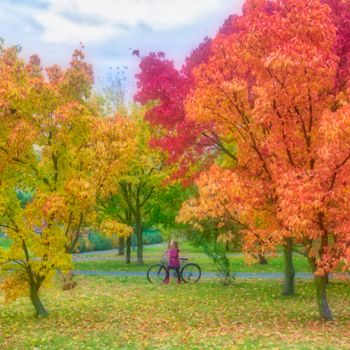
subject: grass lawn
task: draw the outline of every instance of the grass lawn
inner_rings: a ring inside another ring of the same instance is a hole
[[[118,271],[146,271],[150,265],[158,263],[165,249],[166,245],[145,246],[144,249],[145,265],[143,266],[136,265],[136,263],[127,264],[123,261],[113,261],[103,260],[103,258],[115,258],[119,256],[114,252],[108,253],[103,255],[96,253],[89,254],[84,257],[93,258],[101,258],[101,261],[76,261],[74,264],[76,270]],[[283,257],[281,256],[269,257],[267,265],[251,264],[250,265],[246,264],[242,256],[230,256],[232,271],[237,272],[283,272],[284,266]],[[181,242],[181,255],[184,256],[189,257],[190,261],[198,263],[201,267],[202,271],[209,272],[216,271],[216,267],[213,263],[212,259],[208,258],[199,248],[191,246],[188,242]],[[307,262],[305,258],[297,254],[294,254],[294,261],[296,272],[306,272],[310,270]],[[0,248],[8,248],[12,242],[4,237],[0,237]],[[135,257],[136,252],[132,250],[132,257]]]
[[[298,282],[298,294],[293,299],[279,296],[280,286],[277,281],[242,281],[229,287],[207,280],[195,285],[180,285],[172,284],[165,286],[150,285],[145,281],[133,278],[79,277],[77,289],[67,292],[61,291],[58,285],[50,289],[43,290],[42,298],[50,313],[49,319],[38,319],[34,317],[32,307],[27,299],[23,298],[0,308],[0,348],[5,349],[175,349],[330,349],[350,349],[350,285],[342,282],[332,282],[329,287],[329,301],[337,321],[327,324],[319,321],[316,308],[312,282]]]
[[[7,249],[10,247],[11,243],[11,242],[8,238],[2,237],[0,237],[0,248]]]
[[[146,271],[150,265],[158,263],[166,247],[165,243],[164,245],[146,246],[144,248],[145,266],[136,265],[136,263],[127,264],[123,261],[113,261],[103,260],[103,258],[115,258],[119,256],[114,252],[103,254],[93,253],[86,255],[86,257],[95,258],[101,258],[101,261],[77,261],[74,263],[75,269],[80,270],[115,271]],[[284,267],[283,256],[269,257],[267,265],[260,265],[256,263],[251,264],[247,264],[242,256],[230,256],[232,271],[237,272],[283,272]],[[201,266],[202,270],[207,272],[216,271],[216,268],[212,260],[205,255],[200,248],[194,247],[187,242],[181,242],[181,255],[189,258],[193,262],[197,263]],[[302,255],[294,254],[294,261],[296,272],[305,272],[310,271],[307,261]],[[0,248],[8,248],[12,242],[7,239],[0,236]],[[136,257],[136,252],[132,250],[132,257]]]
[[[126,264],[123,260],[117,261],[99,260],[101,261],[77,261],[74,263],[75,269],[80,270],[116,271],[146,271],[150,265],[159,263],[160,259],[165,248],[165,245],[160,246],[145,246],[144,251],[145,266],[140,266],[133,262],[130,264]],[[283,256],[279,255],[272,257],[268,257],[268,265],[261,265],[257,263],[247,264],[243,256],[237,256],[233,255],[229,257],[231,263],[232,271],[237,272],[284,272],[284,263]],[[193,247],[187,243],[181,243],[181,255],[189,258],[191,262],[197,263],[201,266],[202,270],[208,272],[217,270],[211,258],[207,257],[199,248]],[[307,272],[311,270],[306,259],[299,254],[294,254],[294,264],[297,272]],[[115,253],[108,253],[103,255],[104,258],[116,258],[119,256]],[[91,254],[89,258],[100,258],[103,256],[96,254]],[[132,257],[135,257],[136,252],[132,251]]]
[[[76,261],[74,264],[76,270],[86,270],[109,271],[146,271],[150,265],[159,263],[160,259],[147,259],[146,257],[144,266],[140,266],[133,262],[131,264],[127,264],[123,261],[111,260],[89,261]],[[283,272],[284,267],[283,262],[283,257],[280,256],[269,259],[267,265],[252,264],[250,265],[246,264],[243,257],[240,256],[230,257],[232,271],[237,272]],[[206,272],[216,271],[216,268],[211,259],[204,256],[193,258],[189,261],[197,263],[201,266],[202,270]],[[297,272],[306,272],[310,270],[306,258],[299,256],[295,256],[294,259],[295,268]]]

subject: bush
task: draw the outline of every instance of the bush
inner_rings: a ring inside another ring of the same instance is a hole
[[[226,244],[218,241],[218,233],[213,224],[214,223],[208,222],[203,232],[198,232],[194,230],[189,229],[187,232],[187,237],[194,246],[197,247],[202,248],[205,254],[213,260],[214,264],[223,284],[230,285],[234,280],[235,276],[231,269],[230,262],[226,254],[227,248]]]
[[[77,248],[77,252],[86,252],[93,251],[108,250],[113,249],[118,247],[118,238],[116,234],[114,237],[107,237],[97,232],[90,231],[87,236],[80,238]],[[160,231],[153,229],[148,229],[143,232],[144,245],[162,243],[163,241],[162,236]]]
[[[87,237],[81,237],[79,241],[78,250],[80,252],[94,251],[105,250],[116,248],[116,240],[112,238],[104,236],[101,234],[97,232],[92,232],[92,231],[88,233]]]
[[[149,244],[153,244],[162,243],[163,241],[162,237],[161,232],[155,229],[148,229],[143,232],[143,240],[145,245]]]

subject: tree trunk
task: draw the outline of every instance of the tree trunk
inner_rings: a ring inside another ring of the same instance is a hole
[[[314,276],[314,280],[316,289],[316,294],[319,312],[321,318],[326,321],[332,321],[333,319],[331,311],[328,304],[326,292],[327,281],[327,277],[326,275],[324,276]]]
[[[46,317],[48,316],[48,312],[47,311],[43,305],[40,299],[38,292],[39,288],[38,287],[34,285],[30,285],[30,299],[36,311],[37,316],[42,317]]]
[[[74,274],[72,270],[71,270],[66,274],[62,274],[64,273],[60,272],[63,280],[62,289],[65,290],[70,290],[74,289],[77,285],[77,283],[78,282],[74,281]]]
[[[325,276],[327,286],[329,283],[329,273],[326,273]]]
[[[80,237],[80,233],[83,222],[83,212],[81,212],[79,221],[78,226],[76,230],[75,235],[71,242],[69,249],[69,252],[73,254],[75,252],[76,246]]]
[[[308,260],[314,274],[314,280],[315,285],[317,302],[319,311],[319,314],[322,319],[326,321],[331,321],[333,320],[332,313],[329,307],[327,299],[326,290],[327,285],[328,281],[328,273],[323,276],[321,276],[315,275],[315,272],[317,267],[315,258],[309,258]]]
[[[295,271],[293,263],[293,253],[292,249],[293,245],[292,238],[287,238],[286,237],[284,247],[283,245],[284,251],[284,283],[282,293],[284,295],[292,296],[295,292]]]
[[[142,265],[144,264],[143,255],[143,245],[142,226],[139,224],[137,224],[136,227],[137,245],[137,263],[138,265]]]
[[[260,265],[264,265],[268,264],[267,259],[266,259],[264,254],[258,254],[259,263]]]
[[[118,255],[123,256],[125,251],[125,241],[124,237],[119,237],[118,242]]]
[[[126,243],[126,263],[130,264],[131,260],[131,236],[129,236],[128,238],[127,236]]]

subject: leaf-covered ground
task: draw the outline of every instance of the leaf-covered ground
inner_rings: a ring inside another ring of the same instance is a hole
[[[71,292],[62,292],[58,285],[43,292],[43,299],[50,312],[49,319],[38,319],[33,316],[33,310],[27,299],[21,299],[12,304],[0,307],[0,348],[7,349],[181,349],[350,349],[350,284],[338,282],[332,282],[329,287],[330,304],[336,317],[336,321],[328,324],[319,321],[315,303],[313,286],[311,282],[298,282],[298,295],[292,299],[280,296],[280,281],[239,281],[235,285],[227,287],[213,281],[203,281],[196,285],[177,285],[173,283],[166,286],[151,285],[141,279],[129,278],[80,277],[78,287]]]

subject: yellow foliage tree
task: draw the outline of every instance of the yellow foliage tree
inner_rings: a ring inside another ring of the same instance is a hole
[[[116,178],[124,173],[128,167],[127,163],[134,149],[133,134],[133,124],[117,116],[106,118],[99,117],[96,108],[88,101],[93,82],[92,67],[86,63],[82,49],[74,51],[72,59],[67,69],[62,69],[58,66],[48,67],[44,73],[37,56],[32,56],[28,63],[18,58],[18,53],[15,47],[1,51],[0,57],[0,73],[3,78],[0,84],[0,164],[0,208],[1,214],[0,225],[12,242],[10,250],[0,250],[0,268],[4,275],[0,287],[8,301],[23,295],[29,296],[37,314],[46,317],[47,312],[39,297],[39,291],[42,285],[49,282],[56,269],[65,270],[71,269],[71,257],[69,253],[74,250],[83,225],[93,225],[95,221],[96,200],[106,197],[117,185]],[[130,230],[123,225],[104,223],[105,228],[119,230],[122,235],[127,235]],[[30,194],[25,201],[20,194],[24,192]]]

